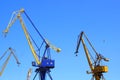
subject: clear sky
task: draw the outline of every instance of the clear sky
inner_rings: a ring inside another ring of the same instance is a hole
[[[31,66],[31,62],[35,60],[34,59],[30,50],[26,39],[20,24],[18,20],[11,28],[6,38],[4,38],[2,32],[6,27],[10,19],[10,17],[13,11],[20,10],[18,9],[24,8],[25,10],[31,18],[34,23],[37,27],[41,34],[46,38],[53,44],[62,49],[61,53],[56,53],[55,51],[51,50],[52,59],[56,60],[55,61],[55,68],[51,70],[51,74],[53,78],[53,80],[89,80],[91,79],[91,75],[86,74],[86,71],[90,69],[82,46],[80,46],[79,52],[79,56],[75,57],[74,53],[75,51],[77,38],[80,32],[83,30],[86,34],[94,46],[97,51],[106,57],[110,58],[110,61],[108,63],[106,62],[103,64],[108,65],[109,69],[109,73],[105,73],[104,77],[108,80],[115,80],[119,79],[120,65],[119,58],[120,60],[120,36],[119,38],[120,30],[120,1],[118,0],[0,0],[0,30],[1,34],[0,39],[0,56],[5,52],[8,47],[12,47],[15,51],[15,53],[21,63],[22,64],[18,67],[13,57],[12,56],[3,74],[0,78],[0,80],[26,80],[27,72],[29,68],[32,68],[33,70],[32,74],[31,79],[32,80],[35,74],[34,69],[35,71],[35,68]],[[29,30],[32,35],[37,40],[41,39],[37,37],[30,25],[25,16],[22,17],[25,19],[26,26]],[[0,70],[2,65],[3,61],[0,61]],[[41,44],[41,41],[36,43]],[[35,79],[38,80],[38,77]],[[47,76],[47,80],[49,80],[48,78]]]

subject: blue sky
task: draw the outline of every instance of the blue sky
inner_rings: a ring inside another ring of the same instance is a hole
[[[0,3],[1,3],[0,8],[0,30],[1,34],[0,43],[1,43],[0,50],[0,56],[5,52],[8,47],[13,47],[11,48],[15,49],[15,53],[21,63],[22,64],[18,67],[15,62],[14,58],[12,56],[3,74],[0,78],[0,80],[6,80],[10,79],[15,80],[25,80],[26,78],[28,69],[31,68],[33,69],[31,80],[34,76],[35,74],[34,72],[35,68],[31,66],[31,61],[35,61],[30,50],[26,39],[20,24],[18,20],[11,28],[6,38],[4,38],[2,32],[6,27],[9,21],[11,15],[13,11],[20,10],[18,9],[24,8],[25,10],[31,18],[34,23],[37,27],[41,34],[46,38],[53,44],[61,48],[63,50],[59,54],[52,50],[51,51],[52,58],[55,59],[55,68],[51,70],[51,74],[54,80],[90,80],[91,76],[91,75],[86,74],[86,70],[90,70],[87,62],[83,48],[80,46],[79,52],[79,56],[75,58],[74,51],[75,51],[77,38],[80,32],[83,30],[86,34],[94,46],[96,50],[105,56],[109,58],[110,58],[110,62],[103,64],[108,65],[110,71],[103,76],[108,80],[114,80],[119,78],[120,66],[119,59],[120,53],[119,55],[120,46],[119,48],[120,42],[119,44],[120,38],[119,39],[120,29],[120,1],[118,0],[58,0],[26,0],[22,0],[18,1],[14,0],[1,0]],[[23,16],[24,19],[27,27],[32,35],[37,39],[36,35],[33,31],[25,16]],[[2,63],[0,64],[0,70],[1,68]],[[36,43],[40,44],[39,42]]]

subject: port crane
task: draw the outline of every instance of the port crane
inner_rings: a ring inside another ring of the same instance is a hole
[[[103,66],[101,63],[102,59],[104,61],[109,61],[109,59],[105,58],[105,57],[98,53],[92,45],[91,43],[83,31],[82,31],[78,37],[77,45],[75,53],[77,57],[78,50],[80,45],[80,43],[82,43],[86,56],[89,66],[91,71],[89,71],[91,72],[87,71],[88,74],[92,74],[92,76],[91,80],[105,80],[104,75],[103,77],[103,73],[109,72],[108,71],[108,67],[107,66]],[[93,51],[94,53],[95,51],[96,56],[95,60],[92,55],[91,56],[90,52],[87,47],[85,43],[84,37],[86,40],[87,42],[88,40],[88,44],[89,44]]]
[[[50,69],[54,68],[55,62],[55,60],[52,60],[50,56],[50,49],[52,49],[56,51],[56,52],[60,52],[61,50],[61,49],[56,47],[53,45],[46,39],[41,35],[37,28],[32,21],[25,11],[24,9],[20,9],[20,10],[13,12],[12,16],[9,23],[7,27],[3,32],[5,33],[5,36],[7,34],[10,28],[18,18],[20,22],[23,30],[25,34],[27,40],[31,51],[35,60],[35,62],[32,62],[32,66],[37,67],[37,69],[35,71],[36,73],[33,79],[34,80],[35,80],[35,79],[38,73],[39,75],[39,80],[46,80],[46,74],[48,74],[49,78],[52,80],[52,78],[50,74]],[[44,43],[45,45],[45,47],[42,58],[40,60],[40,56],[35,50],[33,44],[34,42],[34,44],[38,49],[39,51],[41,47],[39,48],[38,47],[38,46],[35,41],[30,34],[27,29],[23,20],[22,16],[23,12],[27,18],[30,22],[34,28],[35,30],[43,41],[41,45],[42,46]]]
[[[13,49],[11,48],[12,47],[8,48],[5,52],[0,58],[1,61],[5,55],[6,55],[9,50],[10,52],[10,53],[4,63],[0,72],[0,75],[1,77],[7,65],[9,60],[10,60],[11,56],[12,56],[12,54],[15,59],[17,64],[19,65],[20,63],[17,58],[15,54],[14,53]]]

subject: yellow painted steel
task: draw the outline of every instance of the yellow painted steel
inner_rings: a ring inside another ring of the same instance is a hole
[[[99,72],[102,73],[108,72],[108,67],[106,66],[96,66],[93,71],[95,73]]]
[[[61,49],[56,47],[50,43],[46,38],[45,40],[49,47],[59,53],[60,51],[61,53]]]
[[[13,48],[11,48],[7,49],[7,50],[0,59],[1,60],[9,50],[10,52],[10,53],[6,60],[5,61],[0,72],[0,76],[2,76],[3,72],[4,72],[5,68],[6,67],[11,56],[12,55],[13,55],[15,59],[17,64],[21,64],[20,63],[17,58],[12,49]]]
[[[28,33],[24,23],[21,15],[24,11],[24,9],[22,9],[20,10],[15,12],[16,14],[14,15],[16,15],[13,20],[11,20],[6,29],[2,32],[6,33],[4,34],[8,33],[8,32],[10,28],[14,23],[17,19],[19,19],[23,30],[27,40],[32,53],[35,59],[37,64],[40,65],[41,63],[39,60],[35,50],[30,39],[30,37]]]
[[[82,40],[81,38],[82,42],[86,56],[91,70],[92,72],[94,69],[94,68],[92,64],[92,61],[91,61],[89,53],[87,48],[84,42],[83,37]]]

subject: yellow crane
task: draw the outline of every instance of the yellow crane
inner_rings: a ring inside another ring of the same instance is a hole
[[[77,45],[75,53],[77,55],[80,44],[82,42],[83,47],[85,52],[88,63],[91,70],[90,72],[87,71],[88,74],[92,74],[92,80],[95,80],[93,79],[98,80],[102,80],[100,79],[104,80],[103,72],[104,73],[108,72],[108,67],[107,66],[103,66],[101,63],[102,60],[107,61],[108,61],[110,60],[106,58],[100,54],[97,53],[95,49],[92,45],[87,37],[83,31],[82,31],[79,36],[78,39]],[[83,35],[86,40],[87,42],[88,40],[88,43],[91,47],[95,53],[96,54],[96,58],[94,59],[92,55],[91,56],[90,52],[87,47],[85,43],[85,40],[83,39]],[[92,60],[91,59],[93,59],[93,63]]]
[[[6,60],[5,61],[0,72],[0,76],[2,76],[3,72],[4,72],[5,68],[6,67],[11,56],[12,54],[15,59],[17,64],[21,64],[20,63],[17,58],[15,54],[14,53],[12,48],[8,48],[6,52],[5,50],[5,52],[0,58],[0,60],[6,55],[9,50],[10,52],[10,53]]]
[[[51,76],[49,74],[50,71],[49,70],[50,68],[54,68],[54,60],[51,60],[48,55],[48,57],[45,56],[46,53],[49,49],[50,48],[56,51],[56,52],[60,52],[61,50],[61,49],[56,47],[51,44],[50,43],[48,40],[43,38],[43,37],[35,26],[30,18],[27,14],[24,9],[20,9],[20,10],[13,12],[13,14],[7,27],[3,32],[4,32],[6,36],[6,32],[7,34],[10,28],[18,18],[20,22],[23,30],[25,34],[27,40],[31,51],[35,59],[36,63],[34,62],[33,61],[32,65],[40,68],[36,69],[36,72],[39,73],[40,73],[41,80],[45,80],[45,76],[47,72],[50,77],[51,79],[52,80]],[[42,59],[40,60],[38,55],[33,46],[32,42],[34,42],[35,46],[37,44],[35,42],[27,30],[25,24],[21,15],[23,13],[24,13],[33,26],[36,31],[42,39],[45,44],[46,44],[44,53],[43,54]],[[37,66],[36,64],[37,62]]]

